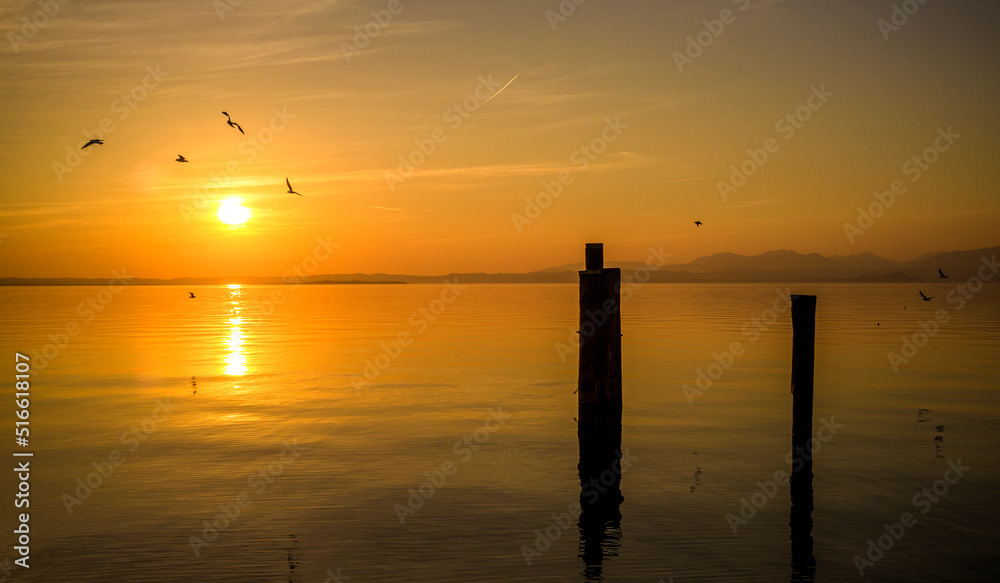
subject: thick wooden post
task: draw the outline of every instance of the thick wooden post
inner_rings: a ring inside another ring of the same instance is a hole
[[[603,268],[603,244],[591,243],[586,246],[586,270],[580,272],[580,306],[579,329],[580,354],[578,385],[579,404],[581,408],[593,406],[603,409],[621,409],[621,341],[620,300],[621,270]]]
[[[580,524],[582,557],[590,574],[599,573],[607,545],[614,546],[619,536],[620,506],[623,499],[620,489],[621,472],[622,394],[620,295],[621,270],[603,268],[603,244],[593,243],[586,246],[586,269],[580,272],[579,321],[578,432],[580,450],[579,473],[581,485],[580,503],[581,509]]]
[[[792,435],[793,471],[790,480],[791,503],[790,522],[792,582],[814,582],[816,564],[813,552],[812,524],[813,499],[812,442],[813,393],[814,383],[816,296],[791,295],[793,335],[791,391],[792,395]]]

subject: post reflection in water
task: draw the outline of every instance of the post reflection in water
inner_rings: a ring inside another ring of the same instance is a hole
[[[791,563],[791,583],[814,583],[817,566],[813,550],[813,540],[812,533],[813,521],[812,517],[813,507],[813,475],[810,463],[808,468],[803,467],[799,472],[794,472],[791,478],[791,509],[790,513]]]
[[[602,569],[604,558],[617,556],[621,543],[621,516],[620,506],[624,499],[621,492],[621,473],[629,465],[626,459],[623,463],[621,448],[622,427],[620,410],[600,411],[595,408],[581,408],[578,429],[580,449],[579,473],[581,485],[580,501],[581,511],[578,525],[580,534],[579,555],[584,561],[584,579],[588,581],[601,581],[603,577]]]
[[[241,376],[247,373],[246,359],[243,349],[244,340],[243,325],[243,304],[240,285],[229,285],[230,317],[228,321],[230,325],[228,343],[229,351],[226,357],[226,363],[225,374],[233,376]]]

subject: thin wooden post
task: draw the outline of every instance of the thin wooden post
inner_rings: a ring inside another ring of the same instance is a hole
[[[590,271],[598,271],[603,269],[603,243],[587,243],[585,249],[585,270]]]
[[[793,401],[792,412],[792,444],[796,457],[801,452],[808,452],[802,456],[804,470],[808,468],[811,475],[812,458],[810,449],[812,432],[815,346],[815,328],[816,296],[791,295],[792,306],[791,310],[793,329],[792,370],[791,389]]]
[[[791,391],[792,395],[792,433],[793,471],[790,479],[791,509],[790,513],[792,582],[811,582],[815,580],[816,562],[813,554],[812,517],[814,502],[812,462],[812,431],[815,347],[815,328],[816,296],[791,295],[793,334]]]

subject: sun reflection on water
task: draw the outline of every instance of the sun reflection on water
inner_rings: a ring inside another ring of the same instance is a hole
[[[229,352],[227,355],[225,373],[234,376],[241,376],[247,374],[246,357],[243,350],[244,340],[244,335],[242,326],[244,321],[241,315],[243,310],[240,284],[229,284],[230,311],[229,328],[230,335],[228,339]]]

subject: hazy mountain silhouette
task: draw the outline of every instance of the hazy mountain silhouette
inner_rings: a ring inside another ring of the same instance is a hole
[[[713,272],[739,270],[757,270],[761,271],[782,270],[807,270],[840,269],[842,265],[833,260],[814,253],[804,255],[790,250],[777,250],[766,252],[756,256],[745,256],[732,253],[721,253],[699,258],[684,266],[684,270],[695,272]]]
[[[924,274],[924,272],[936,273],[938,269],[942,269],[952,279],[959,283],[976,274],[982,264],[983,257],[990,259],[995,255],[1000,254],[1000,247],[994,247],[969,251],[956,251],[939,253],[929,256],[922,256],[905,264],[906,272],[911,273],[919,273]],[[935,276],[926,276],[928,281],[933,280]]]
[[[651,272],[649,282],[657,283],[851,282],[941,282],[936,271],[941,268],[956,285],[976,274],[984,259],[989,260],[1000,253],[1000,246],[973,250],[930,253],[908,262],[897,262],[866,252],[854,255],[826,257],[815,253],[803,254],[788,250],[769,251],[755,256],[748,256],[731,253],[719,253],[699,258],[689,263],[665,265]],[[463,283],[577,283],[577,272],[585,268],[582,262],[562,265],[528,273],[454,273],[430,276],[379,273],[319,274],[306,277],[302,283],[326,284],[401,283],[439,283],[445,278],[454,278]],[[280,277],[231,277],[219,277],[163,279],[137,278],[130,281],[131,285],[265,284],[283,283]],[[107,285],[107,278],[7,278],[0,278],[0,285]],[[623,280],[631,280],[634,271],[645,266],[645,262],[635,261],[618,262],[606,261],[605,266],[622,268]]]
[[[554,273],[575,272],[584,270],[585,266],[584,262],[570,263],[531,272],[531,274]],[[634,270],[642,267],[646,264],[641,261],[627,261],[621,262],[609,261],[605,261],[604,266],[610,268],[620,268],[624,270]]]
[[[869,252],[846,256],[833,256],[828,259],[841,264],[846,267],[856,269],[868,269],[872,270],[885,269],[893,269],[898,267],[900,263],[880,257]],[[936,253],[931,253],[927,255],[933,256]]]

